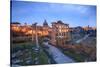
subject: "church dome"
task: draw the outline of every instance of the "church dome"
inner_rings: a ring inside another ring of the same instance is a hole
[[[43,26],[48,26],[48,24],[46,20],[44,20]]]

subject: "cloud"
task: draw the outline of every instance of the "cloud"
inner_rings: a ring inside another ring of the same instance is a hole
[[[95,9],[92,7],[88,5],[82,5],[68,4],[52,3],[36,2],[18,2],[13,4],[13,10],[12,8],[13,12],[12,11],[13,18],[15,18],[17,20],[21,20],[22,22],[26,20],[27,21],[29,22],[34,21],[31,19],[35,19],[34,20],[40,22],[43,20],[41,19],[47,19],[49,22],[59,19],[66,21],[67,21],[72,25],[74,26],[81,25],[80,22],[85,24],[85,23],[93,21],[91,22],[95,22],[96,19],[92,19],[95,18]],[[17,17],[19,18],[16,18]]]
[[[50,4],[49,7],[49,9],[52,9],[52,11],[61,12],[70,12],[84,14],[88,14],[90,7],[85,5],[81,5],[69,4]]]

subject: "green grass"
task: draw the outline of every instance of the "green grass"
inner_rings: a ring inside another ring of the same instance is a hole
[[[31,49],[31,48],[36,46],[35,43],[29,42],[25,42],[23,43],[11,43],[11,51],[12,53],[17,51],[21,49]]]
[[[42,51],[41,50],[39,56],[40,62],[39,60],[40,64],[48,64],[48,58],[46,54]]]
[[[64,51],[64,54],[70,57],[77,62],[83,62],[84,61],[84,57],[80,54],[78,54],[73,51]]]
[[[20,43],[11,43],[11,47],[13,48],[14,47],[19,47],[30,46],[35,46],[35,43],[29,42],[24,42]]]
[[[31,56],[33,61],[34,61],[34,60],[37,56],[37,55],[34,51],[33,49],[32,51],[32,47],[36,47],[35,43],[29,42],[25,42],[23,43],[15,43],[11,44],[11,49],[12,49],[11,51],[12,53],[16,52],[21,49],[26,50],[24,49],[28,49],[28,52],[24,53],[23,55],[29,54],[27,53],[30,52],[31,52],[31,55],[28,56]],[[41,47],[40,46],[40,51],[38,57],[39,55],[39,64],[48,64],[48,56],[43,52]],[[19,57],[21,58],[25,61],[24,62],[20,64],[22,65],[26,65],[25,62],[26,57],[22,56],[23,57]],[[16,49],[17,49],[17,50],[16,51]]]

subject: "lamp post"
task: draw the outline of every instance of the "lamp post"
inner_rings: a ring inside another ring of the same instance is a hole
[[[34,24],[32,24],[32,43],[34,41],[34,37],[33,30]]]
[[[37,25],[36,27],[37,23],[33,23],[35,24],[32,24],[32,28],[35,27],[35,35],[36,47],[37,48],[33,49],[35,51],[36,55],[35,60],[34,58],[34,63],[37,64],[39,64],[39,45],[38,40],[37,29]],[[32,30],[32,42],[33,40],[33,28]]]
[[[36,27],[37,23],[33,23],[35,24],[32,24],[32,43],[34,39],[33,28],[34,26],[35,28],[35,35],[36,47],[39,48],[38,38],[37,31],[37,25]]]
[[[73,31],[71,29],[70,34],[71,38],[70,36],[72,44],[73,45],[74,44],[73,41]]]
[[[37,25],[36,27],[37,23],[34,23],[35,29],[35,34],[36,32],[35,36],[36,34],[35,38],[36,42],[36,47],[39,48],[38,38],[37,29]]]

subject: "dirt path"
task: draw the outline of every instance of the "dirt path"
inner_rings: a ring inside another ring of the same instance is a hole
[[[48,51],[56,62],[57,63],[70,63],[74,62],[71,58],[65,55],[57,48],[53,46],[48,44],[49,43],[45,43],[44,42],[45,46],[49,47],[48,50]]]

